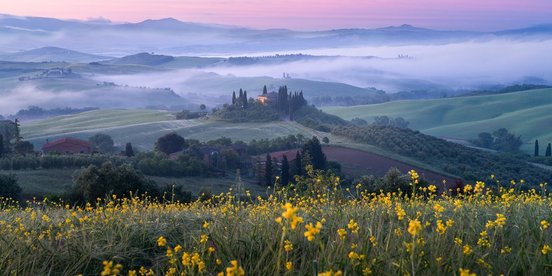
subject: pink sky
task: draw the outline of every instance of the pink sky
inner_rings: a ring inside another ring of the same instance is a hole
[[[186,21],[227,24],[258,28],[284,28],[308,30],[319,29],[357,27],[376,27],[405,24],[441,29],[492,30],[521,27],[537,24],[552,23],[552,0],[74,0],[73,0],[0,0],[0,13],[17,15],[80,19],[103,17],[116,21],[138,22],[143,20],[171,17]]]

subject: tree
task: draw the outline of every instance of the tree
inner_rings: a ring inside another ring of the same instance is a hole
[[[114,148],[114,143],[112,137],[106,134],[100,133],[99,133],[89,138],[89,141],[91,145],[92,150],[95,151],[102,153],[109,153],[113,152]]]
[[[235,105],[236,103],[236,95],[235,91],[233,91],[232,98],[232,105]]]
[[[271,186],[272,184],[273,179],[272,172],[273,172],[272,161],[270,154],[268,154],[266,155],[265,168],[265,182],[267,186]]]
[[[186,148],[187,148],[187,143],[185,139],[174,132],[166,134],[158,139],[155,145],[155,149],[168,155],[169,154],[181,151]]]
[[[510,152],[512,152],[517,151],[522,144],[521,138],[520,136],[516,136],[512,133],[510,133],[507,129],[503,128],[502,128],[492,133],[495,138],[494,145],[494,149],[501,151]]]
[[[88,202],[93,201],[97,198],[102,198],[110,194],[116,195],[120,197],[133,195],[139,195],[147,193],[152,196],[158,196],[159,192],[155,182],[147,178],[141,173],[137,171],[131,166],[127,164],[116,167],[109,162],[106,162],[100,167],[93,165],[78,172],[74,179],[75,184],[72,191],[73,199]]]
[[[3,135],[0,134],[0,157],[2,157],[4,153],[4,140]]]
[[[34,145],[31,143],[27,141],[20,141],[15,145],[14,149],[17,154],[26,155],[24,154],[33,153],[34,151]]]
[[[284,154],[282,162],[280,179],[282,185],[288,185],[290,180],[289,169],[290,169],[288,159]]]
[[[330,142],[329,138],[325,136],[324,138],[323,136],[322,142],[325,142],[323,143],[328,144]]]
[[[200,106],[200,110],[204,111],[206,109],[206,105],[205,104],[201,104]]]
[[[492,135],[490,133],[486,132],[483,132],[478,134],[478,140],[473,141],[473,143],[477,146],[485,148],[492,148],[494,143],[494,139]]]
[[[20,124],[18,119],[16,118],[14,122],[15,124],[15,136],[16,144],[20,143],[22,140],[23,139],[20,134]]]
[[[243,94],[243,108],[247,108],[248,106],[248,100],[247,91],[244,91]]]
[[[130,157],[134,156],[134,151],[131,143],[129,142],[130,143],[126,143],[125,150],[125,156]]]
[[[264,85],[262,94],[265,95],[267,94],[267,89],[266,85]]]
[[[535,140],[534,151],[534,155],[535,157],[539,156],[539,144],[538,140],[539,139]]]
[[[548,145],[546,149],[545,155],[546,157],[550,157],[552,156],[552,152],[551,143],[548,143]]]
[[[18,184],[17,182],[17,178],[15,174],[0,174],[0,197],[7,198],[11,198],[16,199],[19,195],[22,189],[21,188]]]
[[[299,176],[303,175],[302,159],[302,157],[299,151],[297,151],[295,161],[295,168],[293,172],[293,176],[299,175]]]
[[[310,163],[313,167],[313,169],[318,170],[325,170],[327,165],[327,160],[325,155],[322,150],[321,144],[317,137],[314,137],[310,140],[306,142],[302,149],[303,160],[306,155],[310,156]]]

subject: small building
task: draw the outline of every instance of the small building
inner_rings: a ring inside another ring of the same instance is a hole
[[[49,142],[42,146],[42,151],[45,153],[70,154],[86,154],[91,153],[91,146],[89,142],[83,140],[72,138],[64,138]]]
[[[271,93],[262,94],[257,97],[257,101],[264,105],[269,104],[273,104],[277,103],[278,99],[278,93],[274,92],[269,92]]]

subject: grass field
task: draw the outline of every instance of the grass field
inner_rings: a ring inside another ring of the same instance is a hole
[[[536,138],[543,143],[552,141],[552,89],[539,89],[505,94],[426,100],[396,101],[382,104],[348,107],[333,107],[323,109],[328,113],[336,115],[348,120],[356,117],[364,119],[371,123],[376,116],[404,117],[410,123],[410,127],[431,135],[439,137],[461,139],[465,140],[476,138],[478,133],[486,131],[491,132],[499,128],[506,128],[515,133],[522,136],[524,143],[522,149],[528,152],[532,151],[532,146]]]
[[[34,143],[36,147],[41,147],[47,139],[51,140],[67,136],[86,139],[99,132],[112,136],[116,144],[123,145],[128,142],[141,149],[151,150],[156,140],[163,135],[174,131],[186,138],[195,139],[205,141],[217,139],[224,136],[236,140],[249,141],[253,139],[263,139],[289,135],[302,134],[307,137],[325,135],[293,122],[243,123],[229,123],[212,120],[199,119],[189,120],[176,120],[173,114],[164,111],[142,110],[96,110],[75,115],[62,116],[34,122],[24,123],[22,127],[22,134],[24,138]]]
[[[40,198],[46,195],[60,195],[69,191],[73,184],[73,176],[76,170],[74,169],[40,169],[37,170],[0,171],[3,174],[15,174],[22,189],[21,197],[25,199],[31,199],[34,197]],[[214,194],[218,194],[222,192],[226,192],[231,188],[236,188],[236,178],[235,174],[229,174],[225,177],[165,177],[147,176],[155,181],[160,186],[171,185],[182,186],[184,191],[190,192],[196,196],[203,192],[210,192]],[[250,192],[254,195],[261,195],[266,194],[266,187],[259,185],[254,180],[242,180],[242,187]]]
[[[7,275],[238,275],[468,275],[549,275],[552,271],[551,199],[536,192],[525,193],[517,192],[519,183],[490,194],[483,182],[464,188],[465,194],[455,197],[436,197],[431,186],[418,189],[415,198],[393,194],[373,194],[364,192],[362,185],[350,190],[342,190],[335,185],[335,177],[312,174],[298,182],[298,187],[310,187],[303,192],[277,192],[268,199],[251,197],[245,203],[231,193],[215,197],[210,201],[185,204],[168,202],[160,203],[135,199],[110,199],[83,207],[60,204],[33,203],[27,207],[10,207],[6,200],[0,202],[0,274]]]

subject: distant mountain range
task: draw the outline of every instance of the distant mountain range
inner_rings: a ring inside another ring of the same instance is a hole
[[[103,56],[84,53],[67,49],[56,47],[43,47],[35,49],[8,54],[0,54],[0,60],[4,61],[21,62],[85,62],[83,63],[111,59],[112,57]]]
[[[176,55],[234,55],[255,52],[278,51],[298,51],[306,49],[336,47],[349,47],[361,45],[391,45],[438,44],[459,42],[471,40],[489,40],[494,38],[529,39],[552,38],[552,24],[535,26],[521,29],[492,32],[450,31],[432,30],[406,25],[372,29],[342,29],[306,32],[283,29],[258,30],[232,26],[184,22],[171,18],[155,20],[147,20],[137,23],[113,23],[109,21],[79,21],[37,17],[22,17],[6,15],[0,15],[0,52],[11,53],[49,46],[72,49],[83,52],[98,53],[102,56],[122,56],[139,52],[160,52]]]

